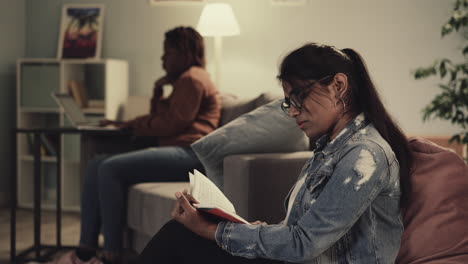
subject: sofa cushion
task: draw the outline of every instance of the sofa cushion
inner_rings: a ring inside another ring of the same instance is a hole
[[[238,117],[255,109],[276,99],[277,99],[281,96],[270,93],[263,93],[257,97],[252,99],[240,99],[234,95],[225,93],[221,93],[221,103],[222,107],[221,114],[220,126],[222,126]]]
[[[294,119],[287,117],[280,108],[281,100],[276,100],[239,117],[197,141],[191,145],[196,154],[204,166],[208,177],[219,187],[223,189],[223,160],[226,156],[236,154],[263,153],[288,152],[303,151],[308,149],[308,139],[296,124]]]
[[[413,138],[409,141],[414,161],[409,181],[410,192],[408,196],[409,202],[402,212],[405,229],[402,238],[400,251],[396,263],[455,263],[468,263],[468,168],[465,162],[455,152],[441,147],[421,138]]]

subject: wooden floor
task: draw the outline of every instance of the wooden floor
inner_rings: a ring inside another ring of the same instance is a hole
[[[16,250],[19,251],[26,249],[33,245],[33,217],[32,210],[24,209],[17,210],[17,232],[17,239]],[[10,210],[6,208],[0,208],[0,264],[9,264],[10,252]],[[78,243],[80,226],[79,221],[79,213],[64,212],[62,216],[62,245],[75,245]],[[55,211],[43,211],[41,221],[42,230],[41,239],[41,243],[46,244],[55,244],[56,238]]]

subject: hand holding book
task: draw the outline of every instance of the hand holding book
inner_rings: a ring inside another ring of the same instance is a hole
[[[209,220],[205,217],[201,215],[199,211],[192,205],[184,194],[178,192],[175,194],[177,199],[176,204],[172,212],[172,217],[177,221],[181,223],[190,230],[195,233],[207,239],[215,240],[215,236],[217,227],[217,223]]]
[[[235,209],[233,205],[225,195],[221,192],[218,187],[199,171],[195,170],[193,174],[189,172],[190,184],[190,188],[189,192],[199,203],[193,204],[197,209],[212,215],[222,220],[239,223],[249,224],[250,223],[238,215],[237,216]]]
[[[217,221],[213,221],[206,215],[211,215],[218,219],[226,221],[248,224],[251,224],[236,214],[233,205],[215,185],[201,173],[195,170],[194,174],[189,173],[190,181],[190,190],[186,191],[184,189],[184,193],[178,192],[175,194],[177,199],[175,206],[172,212],[172,217],[179,222],[195,233],[208,239],[214,240],[217,226]]]

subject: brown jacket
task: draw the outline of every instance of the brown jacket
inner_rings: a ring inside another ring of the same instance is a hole
[[[149,114],[138,117],[132,121],[132,127],[135,134],[141,136],[154,136],[159,137],[159,145],[164,146],[170,145],[175,146],[187,146],[209,133],[218,127],[220,116],[220,103],[217,90],[211,81],[207,72],[202,68],[194,66],[182,74],[176,81],[172,83],[173,91],[171,95],[166,99],[162,99],[160,94],[155,91],[151,103],[151,109]]]

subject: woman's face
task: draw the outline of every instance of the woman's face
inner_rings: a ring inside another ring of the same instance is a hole
[[[161,57],[163,69],[166,71],[167,75],[172,76],[177,76],[184,72],[187,68],[188,60],[186,56],[181,52],[171,45],[168,41],[164,41],[164,53],[162,57]]]
[[[297,93],[298,89],[302,89],[302,98],[302,107],[299,109],[291,105],[289,112],[289,116],[295,119],[297,124],[306,135],[314,141],[318,139],[323,135],[334,131],[342,109],[336,106],[337,101],[334,95],[333,88],[333,81],[328,85],[323,85],[313,81],[300,81],[283,82],[283,87],[285,98],[290,98],[293,94]]]

